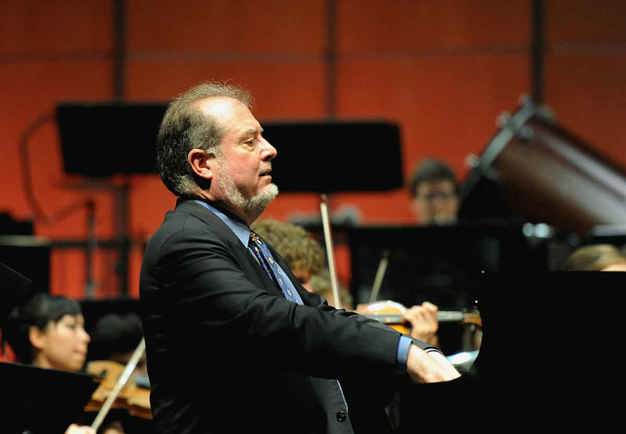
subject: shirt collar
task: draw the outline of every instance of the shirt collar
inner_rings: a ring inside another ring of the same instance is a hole
[[[198,203],[206,208],[215,215],[222,220],[237,237],[246,248],[249,242],[250,234],[251,232],[249,227],[242,222],[234,219],[222,211],[206,202],[199,200],[194,200],[194,202]]]

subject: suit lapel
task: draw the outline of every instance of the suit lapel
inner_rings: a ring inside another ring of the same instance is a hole
[[[181,200],[177,203],[176,212],[182,212],[190,214],[202,221],[209,227],[213,228],[225,242],[236,261],[240,264],[245,275],[253,282],[271,293],[283,296],[282,291],[274,281],[263,269],[254,257],[247,247],[243,246],[240,240],[224,222],[203,206],[192,200]],[[272,255],[276,255],[273,250]]]

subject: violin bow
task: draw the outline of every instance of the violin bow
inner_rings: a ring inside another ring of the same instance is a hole
[[[337,309],[341,309],[341,303],[339,295],[338,285],[335,268],[332,239],[330,230],[330,226],[328,214],[327,199],[327,195],[323,194],[321,196],[320,208],[326,251],[332,290],[334,299],[334,304]]]
[[[96,431],[97,431],[108,413],[113,403],[130,378],[140,359],[143,355],[145,351],[145,340],[143,337],[142,339],[134,351],[130,359],[108,397],[99,411],[91,426]]]
[[[389,250],[385,250],[379,262],[372,289],[370,296],[369,303],[373,303],[377,299],[382,283],[389,261]]]

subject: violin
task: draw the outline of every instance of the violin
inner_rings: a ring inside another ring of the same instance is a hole
[[[92,395],[90,400],[86,405],[84,410],[87,412],[96,412],[100,410],[104,403],[111,393],[124,370],[125,366],[117,362],[108,360],[99,360],[89,362],[86,368],[86,371],[100,381],[98,388]],[[150,388],[135,379],[127,382],[122,388],[118,395],[113,401],[111,408],[127,410],[131,415],[145,419],[151,419],[152,417],[150,406]]]
[[[404,334],[410,335],[410,326],[408,321],[404,319],[403,313],[408,309],[401,304],[390,300],[385,300],[358,306],[357,312],[365,316],[379,321],[387,325]],[[482,320],[478,311],[470,312],[447,310],[437,311],[437,319],[439,323],[451,323],[472,324],[482,328]]]
[[[128,363],[124,366],[112,361],[96,361],[89,364],[86,370],[102,380],[100,385],[92,395],[90,402],[85,406],[85,411],[99,411],[91,427],[97,431],[111,408],[125,408],[130,414],[147,419],[152,419],[149,396],[150,392],[149,388],[142,387],[135,381],[129,382],[140,359],[145,354],[145,340],[142,339],[132,355]]]

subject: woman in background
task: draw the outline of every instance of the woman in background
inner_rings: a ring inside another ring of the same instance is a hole
[[[61,296],[52,296],[46,293],[38,293],[22,305],[14,308],[9,315],[4,332],[4,337],[14,353],[17,362],[42,368],[73,372],[80,371],[84,365],[90,338],[84,328],[84,319],[78,302]],[[66,429],[65,434],[96,434],[91,427],[72,424]]]
[[[78,302],[61,296],[51,296],[46,293],[39,293],[34,296],[26,303],[13,309],[9,316],[5,332],[7,341],[14,353],[18,362],[44,368],[73,372],[81,370],[85,362],[87,352],[87,348],[90,338],[84,328],[84,319]]]

